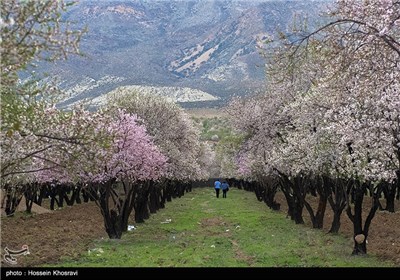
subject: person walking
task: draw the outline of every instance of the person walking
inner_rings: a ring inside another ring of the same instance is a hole
[[[221,187],[223,194],[223,198],[224,198],[228,197],[226,195],[229,190],[229,183],[228,185],[227,181],[224,180],[221,185]]]
[[[219,198],[219,194],[221,186],[221,181],[220,183],[219,179],[217,179],[214,184],[214,186],[216,193],[216,197]]]

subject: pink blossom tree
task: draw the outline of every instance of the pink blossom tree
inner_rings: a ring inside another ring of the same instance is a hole
[[[158,209],[164,207],[166,201],[170,201],[175,197],[179,197],[191,189],[191,182],[209,177],[207,165],[210,162],[204,159],[204,153],[207,152],[200,144],[199,139],[199,132],[195,127],[190,117],[177,105],[163,98],[144,93],[133,91],[128,87],[121,87],[108,94],[107,106],[111,111],[121,108],[132,114],[136,114],[140,117],[148,132],[153,138],[156,145],[168,159],[167,164],[167,169],[163,179],[159,182],[152,182],[148,181],[140,190],[140,194],[136,196],[135,209],[135,218],[136,222],[142,222],[149,216],[149,212],[154,212]]]
[[[108,123],[109,117],[93,119],[95,129],[91,132],[101,136],[105,132],[111,137],[109,143],[95,141],[86,146],[74,146],[70,148],[79,147],[78,153],[81,155],[66,169],[62,157],[58,163],[58,167],[49,169],[45,168],[49,162],[42,161],[43,170],[37,173],[37,179],[42,182],[46,182],[56,180],[60,182],[85,182],[88,188],[94,189],[98,195],[95,201],[100,208],[103,216],[106,230],[110,238],[121,238],[122,232],[127,230],[128,219],[134,205],[134,198],[143,181],[150,180],[156,180],[164,174],[166,163],[166,158],[153,143],[144,126],[139,124],[136,116],[127,114],[123,110],[119,110],[115,119]]]
[[[202,170],[197,159],[200,152],[199,132],[195,127],[189,116],[177,105],[161,97],[153,96],[149,94],[133,91],[127,87],[121,87],[109,93],[108,103],[110,108],[123,108],[129,112],[138,115],[146,126],[149,134],[153,136],[156,144],[168,158],[168,170],[166,176],[167,178],[180,181],[188,181],[205,178],[208,174],[202,174]]]
[[[208,161],[204,161],[202,155],[205,151],[200,144],[199,137],[199,132],[195,127],[190,117],[177,105],[163,98],[144,93],[136,92],[129,89],[129,87],[121,87],[108,94],[108,106],[112,108],[124,108],[128,112],[136,114],[140,117],[147,128],[149,133],[153,138],[155,143],[168,158],[168,165],[164,180],[158,187],[153,189],[161,199],[161,203],[160,207],[163,207],[165,200],[170,201],[173,197],[183,195],[185,189],[191,181],[203,179],[209,177],[208,171]],[[147,198],[148,192],[144,190],[144,196]]]

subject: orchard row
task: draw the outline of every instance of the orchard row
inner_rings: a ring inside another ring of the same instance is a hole
[[[308,31],[300,26],[290,35],[283,33],[278,37],[270,37],[263,50],[267,63],[267,83],[265,92],[251,97],[234,100],[227,109],[232,125],[241,132],[243,141],[234,141],[223,147],[222,173],[224,177],[238,178],[238,172],[244,180],[257,183],[252,188],[259,198],[263,198],[272,209],[278,208],[273,199],[277,186],[283,191],[289,207],[289,215],[298,223],[303,223],[302,212],[304,206],[309,213],[314,227],[321,228],[326,205],[328,200],[335,215],[331,231],[336,233],[340,225],[340,214],[345,210],[354,224],[355,254],[365,253],[369,227],[376,210],[380,205],[379,199],[383,193],[387,201],[387,210],[394,211],[394,199],[400,188],[400,2],[396,0],[363,0],[359,1],[337,0],[328,12],[328,22],[316,30]],[[361,213],[364,194],[368,194],[373,198],[372,208],[363,224]],[[307,193],[320,197],[318,209],[313,212],[306,198]]]

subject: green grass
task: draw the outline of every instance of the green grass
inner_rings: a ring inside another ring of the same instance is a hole
[[[82,258],[77,260],[67,260],[57,264],[61,266],[118,267],[303,267],[368,267],[391,266],[372,256],[351,256],[352,246],[352,241],[339,235],[333,235],[301,225],[295,225],[284,213],[270,211],[263,202],[258,202],[253,193],[235,189],[229,190],[227,199],[215,197],[213,188],[197,188],[183,197],[166,204],[166,208],[152,215],[145,223],[136,225],[138,229],[126,233],[121,240],[105,240],[93,242],[91,248],[98,250],[87,254]],[[171,219],[171,223],[164,223],[167,219]]]

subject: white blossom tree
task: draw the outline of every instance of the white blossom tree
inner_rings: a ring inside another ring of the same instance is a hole
[[[148,130],[148,133],[154,137],[154,142],[168,158],[168,169],[166,177],[169,179],[181,181],[189,181],[208,178],[208,174],[203,171],[208,169],[200,166],[207,163],[203,162],[201,165],[199,161],[199,156],[202,152],[199,140],[199,132],[195,127],[189,116],[177,105],[162,98],[148,94],[131,91],[127,88],[122,87],[109,94],[108,104],[112,108],[123,108],[128,112],[136,114],[140,117]]]
[[[395,0],[355,1],[338,0],[329,12],[332,21],[311,33],[299,32],[293,36],[281,36],[281,45],[268,44],[267,63],[268,84],[266,94],[258,97],[259,101],[249,100],[244,104],[234,103],[231,112],[236,126],[247,132],[249,136],[242,150],[246,155],[242,157],[246,172],[252,171],[251,166],[263,166],[266,172],[276,171],[289,187],[286,195],[290,209],[290,199],[297,197],[300,214],[304,203],[312,218],[316,218],[304,199],[308,191],[304,186],[307,175],[317,178],[315,185],[325,185],[336,188],[335,195],[345,196],[350,193],[355,203],[353,209],[347,200],[347,212],[354,225],[354,236],[364,236],[355,241],[354,254],[365,254],[368,230],[377,208],[380,190],[386,187],[386,195],[394,195],[399,179],[399,99],[400,64],[399,47],[400,2]],[[374,203],[363,226],[361,216],[361,206],[366,188],[372,194]],[[344,206],[341,199],[334,201],[331,194],[326,194],[330,203],[340,210]],[[333,184],[328,178],[345,179],[349,184]],[[321,199],[324,189],[319,194]]]
[[[75,2],[67,0],[43,0],[39,1],[33,0],[3,0],[0,7],[0,13],[1,17],[0,21],[1,35],[0,47],[1,61],[1,76],[2,94],[4,90],[3,86],[14,87],[18,82],[18,71],[25,69],[35,61],[42,60],[52,61],[61,58],[65,59],[69,54],[79,54],[79,43],[84,30],[79,30],[75,29],[72,23],[62,19],[62,14]]]

